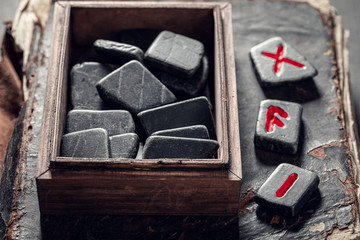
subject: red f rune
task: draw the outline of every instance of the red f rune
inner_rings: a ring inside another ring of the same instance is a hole
[[[275,114],[277,113],[280,117],[285,118],[289,117],[288,116],[288,113],[287,113],[282,109],[278,107],[274,106],[272,106],[268,108],[266,115],[266,120],[265,131],[268,132],[273,132],[274,128],[274,125],[276,125],[279,127],[284,127],[284,123],[279,119],[277,118]]]

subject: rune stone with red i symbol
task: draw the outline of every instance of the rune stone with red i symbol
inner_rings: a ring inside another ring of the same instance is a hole
[[[274,86],[286,82],[293,82],[314,77],[317,73],[316,69],[313,67],[307,59],[291,46],[279,37],[274,37],[263,42],[253,47],[250,51],[250,56],[252,60],[261,85],[266,86]]]
[[[297,154],[300,133],[302,106],[299,104],[291,102],[276,100],[265,100],[260,103],[260,107],[258,115],[254,139],[255,146],[261,149],[288,154]]]
[[[281,215],[290,216],[294,216],[298,214],[305,203],[311,198],[319,183],[319,179],[318,175],[308,170],[289,164],[282,163],[275,170],[255,194],[255,202],[259,204],[265,210],[277,213]]]

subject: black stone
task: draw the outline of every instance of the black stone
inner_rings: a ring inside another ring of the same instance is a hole
[[[154,41],[145,54],[145,60],[152,66],[165,71],[172,74],[182,76],[180,77],[190,78],[197,70],[201,64],[201,60],[204,54],[204,47],[202,43],[194,39],[192,39],[182,35],[167,31],[162,31]]]
[[[256,127],[254,141],[256,147],[266,150],[290,154],[295,154],[298,149],[301,122],[302,108],[301,104],[277,100],[263,100],[260,104],[259,112]]]
[[[146,159],[169,158],[186,158],[193,159],[212,158],[214,157],[219,146],[218,142],[214,140],[204,139],[187,138],[164,136],[150,136],[146,141],[144,146],[143,153],[143,158]]]
[[[102,99],[107,102],[118,105],[134,113],[166,104],[176,101],[175,95],[169,90],[148,70],[139,62],[134,60],[124,65],[119,69],[108,75],[95,85]]]
[[[100,40],[96,40],[93,44],[93,47],[96,53],[103,62],[121,65],[129,61],[133,60],[137,60],[141,62],[143,61],[144,55],[143,51],[139,48],[138,47],[127,44],[112,41],[108,40],[98,39]]]
[[[119,39],[120,42],[139,47],[141,49],[145,52],[155,39],[161,31],[162,30],[152,29],[127,29],[123,31],[121,31]]]
[[[253,47],[249,52],[260,82],[264,86],[278,85],[287,82],[294,82],[310,78],[316,75],[317,71],[310,63],[307,59],[291,46],[279,37],[273,37]]]
[[[201,60],[201,65],[194,75],[189,79],[170,74],[162,71],[160,77],[161,82],[165,84],[169,89],[177,95],[182,96],[195,97],[199,95],[203,89],[207,80],[209,67],[208,59],[205,55]]]
[[[110,110],[106,111],[84,110],[73,110],[68,112],[66,124],[66,132],[74,132],[87,129],[96,128],[103,128],[108,131],[109,136],[117,135],[127,133],[135,132],[135,123],[129,111],[123,110]]]
[[[267,210],[275,212],[281,215],[290,216],[294,216],[298,214],[302,207],[310,198],[317,188],[320,181],[318,175],[308,170],[300,168],[294,165],[284,163],[279,165],[257,192],[255,196],[255,202]],[[295,181],[287,191],[284,190],[282,194],[278,195],[280,191],[280,187],[282,187],[291,174],[296,174],[297,178]]]
[[[208,129],[210,138],[216,139],[216,135],[215,126],[211,109],[211,105],[206,97],[199,97],[171,104],[151,109],[141,112],[137,115],[145,132],[148,136],[157,131],[181,127],[196,125],[205,125]]]
[[[98,110],[109,109],[109,106],[106,105],[100,97],[97,90],[95,86],[97,82],[110,73],[114,70],[113,68],[104,64],[95,62],[85,62],[83,63],[74,65],[71,71],[71,104],[74,109],[81,109]]]
[[[194,138],[205,139],[209,139],[209,134],[207,129],[205,125],[196,125],[192,126],[184,127],[170,129],[158,131],[153,133],[152,136],[158,135],[159,136],[170,136],[177,137]]]
[[[61,151],[60,155],[64,157],[94,158],[109,158],[109,147],[108,134],[106,130],[101,128],[95,128],[91,129],[85,130],[69,133],[62,136],[61,145]]]
[[[125,133],[127,134],[116,135],[109,138],[110,140],[110,146],[111,158],[135,158],[137,154],[139,145],[139,137],[134,133]]]

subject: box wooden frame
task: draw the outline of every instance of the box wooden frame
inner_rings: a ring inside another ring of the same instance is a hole
[[[55,2],[52,45],[47,84],[46,101],[44,108],[42,131],[39,155],[37,184],[40,209],[42,214],[171,214],[208,215],[229,215],[236,214],[238,210],[242,174],[238,120],[236,79],[235,74],[233,41],[232,36],[231,7],[230,3],[185,3],[133,2],[69,2]],[[196,29],[196,24],[201,24],[209,20],[209,13],[213,15],[214,73],[214,87],[216,132],[220,146],[217,159],[94,159],[59,157],[60,143],[66,114],[67,84],[69,67],[71,63],[72,44],[81,42],[86,44],[96,39],[96,34],[105,35],[111,31],[140,27],[160,27],[201,38]],[[103,24],[119,15],[126,15],[121,24]],[[78,21],[93,11],[98,13],[93,21],[89,18],[85,21]],[[71,20],[78,23],[77,27],[82,33],[74,33]],[[145,13],[156,13],[155,20],[149,20]],[[182,27],[187,20],[195,26]],[[95,27],[101,33],[95,33],[90,30]],[[138,16],[139,21],[133,21],[134,16]],[[178,23],[174,18],[182,17]]]

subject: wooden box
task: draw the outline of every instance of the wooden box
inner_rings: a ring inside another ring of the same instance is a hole
[[[44,107],[43,122],[39,158],[37,184],[41,214],[151,214],[228,215],[237,214],[240,194],[240,186],[242,177],[235,74],[233,42],[231,18],[231,5],[227,3],[165,3],[143,2],[56,2],[55,6],[51,55],[47,83],[46,103]],[[210,86],[215,113],[217,139],[220,145],[216,159],[94,159],[59,157],[61,137],[63,133],[67,110],[68,81],[69,71],[79,50],[90,46],[94,40],[101,38],[105,39],[122,30],[134,28],[152,28],[168,30],[200,40],[210,50],[209,55],[211,70]]]

